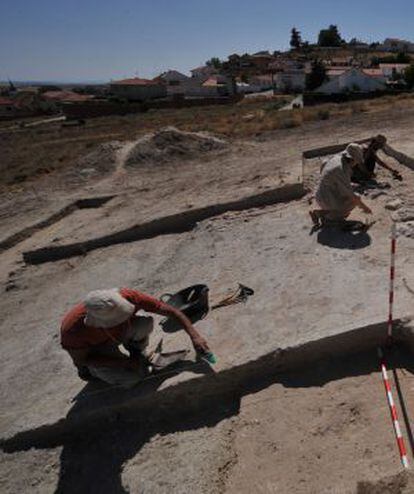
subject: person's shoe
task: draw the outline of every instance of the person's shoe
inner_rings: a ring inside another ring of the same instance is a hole
[[[87,366],[77,367],[78,375],[78,377],[82,380],[86,382],[90,382],[99,381],[99,379],[93,376],[90,372]]]
[[[341,230],[345,232],[362,231],[366,230],[367,229],[367,225],[360,221],[354,220],[344,220],[341,226]]]

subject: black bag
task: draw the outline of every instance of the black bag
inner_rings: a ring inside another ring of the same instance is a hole
[[[208,297],[209,289],[207,285],[201,284],[197,284],[184,289],[174,294],[164,294],[160,297],[162,301],[176,308],[184,313],[189,318],[192,323],[196,322],[204,318],[209,311],[209,302]],[[176,320],[171,318],[166,318],[161,321],[161,326],[164,332],[168,333],[172,333],[177,331],[183,329],[182,325]]]

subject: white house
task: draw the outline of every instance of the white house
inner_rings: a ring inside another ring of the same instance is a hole
[[[357,92],[372,92],[385,89],[385,84],[384,82],[364,73],[361,69],[353,68],[345,72],[330,79],[315,90],[315,92],[327,94],[333,94],[356,91]]]
[[[386,83],[388,79],[380,68],[363,68],[362,71],[364,74],[372,77],[384,83]]]
[[[410,65],[411,64],[402,64],[394,63],[396,64],[390,63],[392,64],[386,63],[380,63],[379,66],[385,78],[390,79],[396,75],[403,75],[405,71]]]
[[[275,74],[274,75],[274,81],[276,90],[283,92],[301,92],[305,89],[306,81],[306,74],[304,68],[289,68]]]

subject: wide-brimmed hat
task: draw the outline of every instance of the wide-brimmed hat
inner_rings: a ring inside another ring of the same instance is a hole
[[[93,327],[110,328],[121,324],[130,318],[136,311],[135,306],[123,297],[117,288],[112,289],[98,290],[90,292],[85,298],[84,303],[86,310],[85,325]]]
[[[362,146],[356,143],[350,143],[346,148],[344,152],[344,154],[347,158],[351,159],[357,164],[362,164],[364,160],[364,157],[363,150]]]

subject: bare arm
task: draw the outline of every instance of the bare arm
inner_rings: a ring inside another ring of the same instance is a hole
[[[193,326],[190,320],[186,317],[184,313],[170,305],[162,302],[152,297],[132,289],[128,289],[128,298],[131,302],[136,304],[136,309],[142,309],[148,312],[174,318],[184,329],[192,340],[192,343],[196,351],[204,352],[208,352],[209,348],[207,343],[205,340]]]
[[[353,204],[361,209],[366,213],[368,214],[372,214],[372,210],[364,203],[359,195],[355,194],[353,198]]]
[[[156,313],[164,316],[171,317],[175,318],[184,328],[184,329],[189,336],[196,351],[207,352],[210,350],[206,341],[194,327],[189,319],[185,315],[184,313],[177,309],[167,304],[164,304],[163,308],[156,311]]]
[[[120,354],[119,356],[91,356],[89,349],[66,349],[71,357],[73,362],[76,367],[90,366],[103,367],[122,368],[126,368],[133,369],[138,368],[139,364],[138,362],[131,359],[128,356]]]
[[[398,178],[402,178],[401,174],[396,170],[390,166],[378,157],[376,153],[375,157],[376,159],[376,163],[383,168],[386,169],[391,172],[394,176]]]

